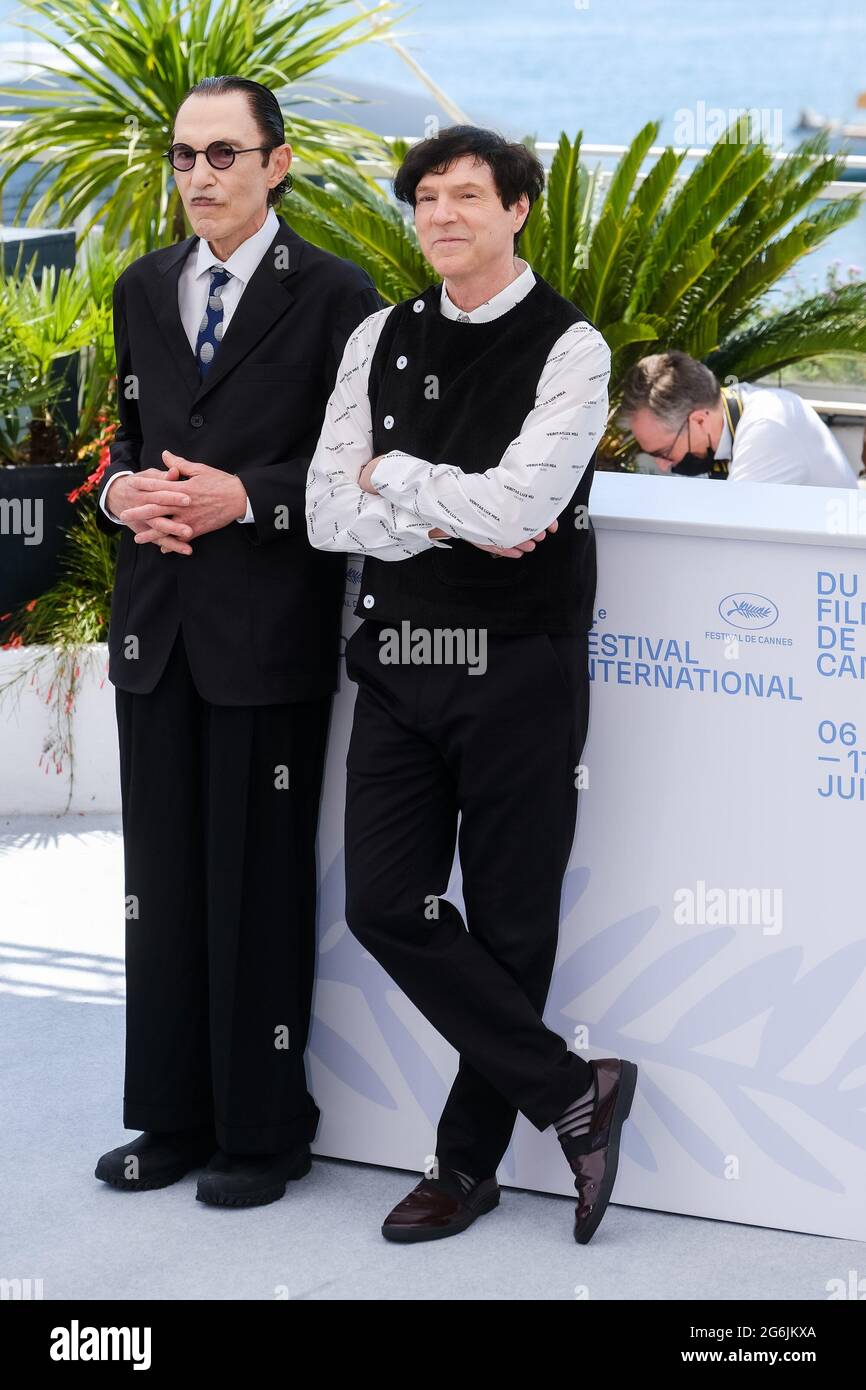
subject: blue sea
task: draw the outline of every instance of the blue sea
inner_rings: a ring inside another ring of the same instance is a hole
[[[682,113],[753,108],[768,113],[769,128],[788,150],[801,138],[795,132],[801,109],[807,106],[829,117],[866,121],[866,109],[856,111],[857,95],[866,91],[866,2],[859,0],[731,0],[719,5],[698,0],[530,0],[416,0],[397,27],[403,44],[426,72],[476,123],[491,124],[517,137],[530,133],[548,142],[583,129],[586,142],[626,144],[648,119],[662,120],[661,140],[680,144]],[[838,260],[843,276],[853,264],[866,274],[866,203],[862,216],[801,263],[799,278],[808,288],[823,283],[831,261]],[[376,43],[339,59],[333,73],[422,92],[403,61],[383,43]],[[23,7],[0,0],[0,43],[24,37],[9,22]],[[363,123],[363,107],[354,107],[348,117]]]

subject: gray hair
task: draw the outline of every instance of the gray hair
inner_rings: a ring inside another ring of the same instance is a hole
[[[644,357],[630,371],[625,381],[620,415],[626,423],[641,409],[647,409],[663,424],[670,428],[678,428],[693,410],[716,406],[722,396],[718,380],[708,367],[681,351],[673,350]]]

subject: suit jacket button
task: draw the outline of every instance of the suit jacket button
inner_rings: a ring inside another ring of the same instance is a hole
[[[195,412],[190,417],[190,424],[194,427],[200,427],[204,422],[204,417],[201,413]]]
[[[404,355],[400,355],[396,360],[396,364],[397,368],[402,370],[406,367],[408,362],[408,358]]]
[[[383,427],[386,429],[391,429],[394,424],[394,417],[391,415],[386,415],[383,420]]]
[[[373,595],[368,594],[363,597],[363,605],[365,608],[369,608],[373,606],[375,601]]]

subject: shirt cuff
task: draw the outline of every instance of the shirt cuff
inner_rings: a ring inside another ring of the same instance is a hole
[[[254,522],[254,516],[249,497],[247,497],[246,511],[244,517],[235,519],[238,524],[248,524]]]
[[[117,516],[108,509],[107,500],[112,484],[117,478],[130,475],[134,470],[129,469],[121,471],[113,475],[103,492],[99,500],[99,505],[104,513],[109,519],[118,524],[122,524]]]

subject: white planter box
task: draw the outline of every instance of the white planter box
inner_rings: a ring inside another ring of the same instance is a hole
[[[0,814],[64,814],[69,794],[69,759],[64,757],[60,774],[56,771],[49,746],[57,728],[53,710],[46,705],[53,664],[50,655],[38,674],[39,690],[29,682],[4,695],[0,708]],[[114,688],[107,680],[107,644],[93,644],[83,652],[73,725],[75,756],[70,812],[120,812],[120,790]],[[0,687],[47,649],[37,646],[0,651]]]

